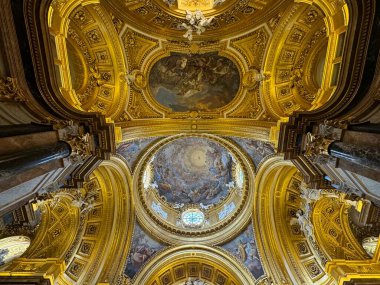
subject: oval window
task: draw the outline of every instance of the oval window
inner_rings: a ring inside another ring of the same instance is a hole
[[[202,225],[204,221],[204,213],[201,211],[197,209],[191,209],[182,213],[182,221],[185,226],[190,227],[198,227]]]

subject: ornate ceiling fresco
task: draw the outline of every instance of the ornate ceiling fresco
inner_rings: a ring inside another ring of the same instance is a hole
[[[215,205],[227,197],[230,188],[239,185],[241,189],[244,179],[244,174],[240,172],[243,177],[236,177],[235,170],[238,166],[235,159],[225,148],[210,140],[203,138],[192,137],[188,138],[180,138],[164,146],[157,152],[148,166],[152,171],[152,175],[151,180],[144,178],[144,184],[152,185],[154,184],[160,198],[172,205],[176,203],[181,204],[196,204],[204,206]]]
[[[251,220],[255,191],[255,176],[264,164],[276,154],[276,129],[277,119],[286,117],[296,110],[309,110],[326,101],[333,91],[325,80],[333,72],[325,69],[325,62],[332,61],[336,46],[329,44],[324,14],[318,7],[291,1],[254,0],[250,1],[163,1],[159,0],[137,1],[104,0],[97,4],[90,2],[71,8],[60,1],[53,1],[53,13],[59,11],[61,21],[51,19],[51,30],[58,30],[53,37],[58,58],[66,59],[56,62],[58,83],[65,99],[84,111],[100,111],[122,128],[122,137],[117,148],[118,157],[129,167],[136,220],[128,257],[124,254],[125,261],[124,276],[138,283],[145,278],[144,271],[150,270],[149,261],[169,250],[164,244],[171,248],[184,244],[219,245],[224,255],[242,266],[250,280],[265,280],[264,263],[260,256],[263,242],[255,238]],[[186,18],[186,9],[200,9],[208,23],[190,39],[184,35],[190,20]],[[163,276],[154,284],[172,284],[167,280],[182,280],[178,271],[158,275]],[[228,275],[225,271],[225,280],[215,284],[226,284]],[[67,33],[63,27],[68,24]]]
[[[117,154],[121,156],[125,159],[126,163],[131,171],[132,173],[134,169],[136,164],[136,163],[141,155],[141,154],[153,141],[157,139],[156,137],[153,138],[139,139],[128,141],[126,141],[120,144],[117,149]]]
[[[178,26],[185,21],[185,11],[177,6],[190,4],[182,1],[169,5],[163,1],[107,1],[96,4],[89,4],[67,10],[58,0],[52,3],[53,11],[61,10],[61,21],[52,16],[51,28],[58,34],[50,38],[56,53],[56,73],[63,97],[70,103],[86,111],[99,111],[126,127],[137,120],[146,120],[170,118],[177,119],[250,119],[259,122],[272,121],[287,116],[296,110],[306,110],[317,107],[328,99],[333,91],[323,79],[332,76],[332,70],[327,71],[324,67],[325,58],[338,47],[328,45],[323,12],[316,7],[303,4],[294,4],[290,1],[225,1],[210,9],[202,9],[204,15],[212,18],[211,25],[200,35],[195,35],[192,41],[186,40]],[[64,31],[65,24],[70,28]]]
[[[257,170],[260,164],[267,156],[274,155],[275,151],[274,146],[270,143],[246,138],[232,137],[228,137],[240,146],[251,159]]]
[[[156,62],[152,68],[149,75],[149,85],[154,99],[164,106],[168,107],[173,111],[213,111],[230,103],[235,96],[239,88],[240,79],[238,70],[231,60],[217,55],[217,53],[209,53],[201,55],[173,54],[168,57],[163,58]]]
[[[263,274],[264,276],[264,271],[261,260],[258,250],[255,237],[254,236],[252,224],[249,224],[245,230],[241,233],[233,240],[221,246],[228,251],[243,263],[253,275],[255,279],[259,279]]]
[[[252,195],[251,185],[247,177],[253,175],[253,171],[243,151],[230,141],[215,136],[205,135],[180,135],[158,140],[148,148],[137,164],[135,172],[134,182],[138,191],[134,192],[136,198],[137,216],[143,227],[154,233],[161,240],[167,243],[188,243],[196,239],[203,243],[219,242],[228,239],[229,235],[221,235],[217,233],[227,231],[232,225],[236,228],[243,227],[245,222],[249,219],[249,213],[244,211],[250,204],[247,199]],[[159,235],[161,230],[168,231],[167,235]],[[234,223],[236,217],[239,217],[240,223]]]
[[[27,249],[30,245],[31,241],[29,237],[23,236],[13,236],[6,238],[0,239],[0,266],[4,265],[4,264],[9,262],[15,258],[20,257]]]
[[[84,113],[99,112],[115,133],[116,154],[92,166],[92,173],[78,193],[69,188],[59,193],[60,204],[53,199],[40,206],[45,212],[41,226],[45,230],[31,246],[29,256],[39,258],[52,256],[66,260],[65,283],[91,284],[96,280],[111,284],[183,285],[188,278],[198,278],[208,284],[228,285],[253,284],[271,284],[271,278],[283,284],[308,284],[330,280],[323,271],[326,261],[336,257],[364,257],[356,246],[352,251],[347,243],[354,243],[352,236],[341,240],[339,234],[348,229],[346,207],[336,200],[326,199],[312,205],[316,208],[313,219],[318,227],[315,237],[320,241],[338,246],[346,243],[343,253],[334,251],[332,247],[319,247],[303,231],[297,215],[301,204],[300,176],[295,167],[276,154],[280,122],[288,120],[288,116],[298,110],[313,110],[327,102],[335,91],[343,55],[346,29],[345,1],[329,0],[329,10],[307,1],[277,0],[126,0],[53,0],[46,18],[48,53],[52,69],[50,83],[56,87],[63,102]],[[188,10],[200,9],[208,24],[193,32],[193,38],[185,37]],[[90,208],[75,203],[80,195],[94,199]],[[64,234],[66,227],[77,233],[75,239]],[[101,144],[104,139],[100,134],[94,144]]]
[[[150,260],[152,256],[165,247],[165,245],[155,240],[146,233],[144,231],[137,223],[134,226],[132,243],[131,246],[131,250],[129,254],[124,273],[127,276],[132,279],[138,272],[143,265]]]

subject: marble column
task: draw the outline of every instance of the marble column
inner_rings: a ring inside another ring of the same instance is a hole
[[[380,134],[380,124],[367,123],[363,123],[361,124],[357,124],[349,125],[347,128],[348,130],[360,132],[367,133],[373,133]]]
[[[328,153],[332,156],[341,159],[349,161],[354,163],[360,165],[373,169],[380,172],[380,150],[372,147],[369,147],[344,143],[344,142],[335,141],[330,144],[328,148]]]
[[[60,159],[67,157],[71,154],[71,149],[70,145],[66,142],[62,141],[58,141],[57,143],[24,151],[20,152],[13,153],[0,156],[0,183],[4,181],[25,171],[27,171],[35,167]]]
[[[31,134],[33,133],[37,133],[51,131],[54,129],[51,125],[47,125],[32,123],[33,124],[28,124],[8,125],[0,125],[0,138],[6,137],[10,137],[14,136]]]

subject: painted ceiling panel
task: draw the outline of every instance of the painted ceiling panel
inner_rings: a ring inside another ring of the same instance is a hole
[[[237,143],[246,153],[252,160],[254,164],[257,168],[261,161],[266,157],[275,153],[275,152],[273,144],[266,142],[259,141],[246,138],[230,137],[230,139]]]
[[[146,148],[151,143],[158,138],[156,137],[152,137],[154,138],[148,138],[132,140],[130,141],[124,142],[118,146],[117,150],[117,154],[121,155],[126,161],[128,166],[131,171],[133,171],[138,159],[140,155]]]
[[[235,163],[232,156],[225,148],[213,141],[203,138],[195,137],[178,139],[162,148],[155,156],[152,164],[154,179],[158,189],[160,196],[170,203],[185,203],[198,204],[202,203],[203,205],[216,204],[226,197],[229,191],[229,186],[233,182],[232,168]]]
[[[252,273],[256,280],[264,274],[264,272],[261,261],[258,251],[256,241],[254,236],[253,227],[251,223],[250,223],[245,230],[241,233],[234,239],[226,244],[222,245],[222,249],[223,248],[228,251],[246,266],[248,270]]]
[[[134,230],[131,247],[124,272],[125,275],[132,279],[136,274],[143,266],[147,262],[148,262],[155,253],[165,248],[165,245],[157,241],[151,237],[142,229],[140,225],[136,221],[134,228]]]
[[[149,84],[154,98],[161,104],[177,112],[190,111],[211,111],[224,106],[231,102],[239,90],[240,76],[236,65],[229,59],[225,57],[219,56],[217,52],[202,54],[183,54],[173,53],[168,57],[163,58],[156,62],[150,73]]]

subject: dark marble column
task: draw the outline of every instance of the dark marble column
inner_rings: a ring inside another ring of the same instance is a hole
[[[24,151],[0,156],[0,183],[16,175],[40,165],[44,164],[63,158],[68,157],[71,153],[71,148],[69,144],[63,141],[58,141],[57,143]]]
[[[356,164],[364,166],[375,170],[380,172],[380,150],[375,148],[357,145],[349,144],[343,142],[335,141],[329,145],[328,151],[330,155],[334,157],[352,162]]]
[[[37,133],[51,131],[54,129],[51,125],[45,125],[33,123],[32,124],[28,124],[8,125],[0,125],[0,138],[7,137]]]
[[[349,125],[347,128],[348,130],[360,132],[367,133],[375,133],[380,134],[380,124],[366,123],[361,123],[363,124],[359,124]]]

